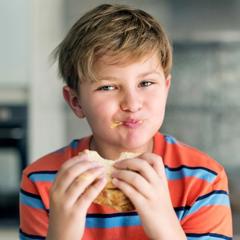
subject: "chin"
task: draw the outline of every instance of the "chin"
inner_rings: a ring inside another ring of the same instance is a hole
[[[144,152],[145,149],[148,148],[148,147],[151,142],[152,138],[153,137],[149,138],[137,137],[139,138],[129,139],[125,141],[127,142],[124,142],[124,150],[125,148],[127,152]]]

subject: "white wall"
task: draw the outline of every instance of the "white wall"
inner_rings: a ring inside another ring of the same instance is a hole
[[[10,86],[17,87],[25,87],[29,80],[28,70],[29,58],[29,22],[29,5],[28,1],[24,0],[0,0],[0,8],[1,12],[0,17],[0,43],[0,84],[1,88]]]
[[[61,94],[61,84],[57,76],[56,65],[52,66],[49,57],[52,51],[57,45],[62,38],[63,26],[63,0],[30,0],[31,12],[31,68],[30,94],[29,98],[30,112],[30,116],[29,120],[30,124],[30,139],[29,143],[30,147],[30,162],[41,156],[58,148],[62,147],[65,142],[64,139],[65,130],[64,117],[63,102]]]

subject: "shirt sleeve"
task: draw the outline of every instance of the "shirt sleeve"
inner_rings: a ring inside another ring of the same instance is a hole
[[[20,225],[19,236],[21,240],[40,239],[45,239],[47,234],[48,224],[48,216],[49,210],[45,206],[42,200],[37,188],[33,182],[28,178],[25,173],[23,173],[20,192],[20,198],[19,196],[20,203],[19,207],[20,213]]]
[[[209,185],[209,187],[205,193],[201,193],[189,208],[185,215],[181,221],[182,226],[189,240],[195,240],[199,239],[203,240],[232,239],[232,219],[228,189],[227,177],[223,168],[217,176],[213,183]]]

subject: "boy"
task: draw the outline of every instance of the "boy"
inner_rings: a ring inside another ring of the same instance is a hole
[[[86,118],[92,130],[92,136],[73,141],[69,146],[43,157],[25,169],[22,179],[20,201],[20,239],[76,240],[83,239],[115,240],[132,239],[155,239],[159,240],[182,239],[231,239],[232,234],[230,205],[228,196],[227,179],[223,168],[208,156],[167,136],[162,135],[158,131],[163,122],[167,97],[170,86],[172,57],[171,48],[166,35],[157,21],[144,11],[120,5],[103,4],[87,13],[77,21],[56,51],[59,62],[60,73],[66,84],[63,89],[64,98],[78,118]],[[103,165],[89,159],[85,149],[95,150],[105,159],[117,159],[121,152],[130,152],[138,154],[138,157],[115,162],[112,183],[128,197],[134,206],[134,211],[119,212],[112,208],[93,202],[106,185]]]

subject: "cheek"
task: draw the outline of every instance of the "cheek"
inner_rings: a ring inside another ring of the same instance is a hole
[[[154,93],[153,93],[148,97],[146,103],[147,101],[148,106],[152,111],[156,111],[156,113],[159,113],[164,111],[165,109],[167,97],[167,93],[164,91],[159,91]]]
[[[100,121],[104,120],[105,121],[109,121],[109,120],[112,116],[116,110],[116,106],[110,101],[95,101],[95,102],[90,104],[92,105],[87,107],[86,110],[87,116],[91,117],[92,119],[96,121],[96,119],[100,120]]]
[[[150,100],[152,101],[149,101],[148,108],[150,119],[157,125],[162,124],[164,117],[165,113],[166,101],[166,97],[159,97],[159,94],[158,97],[153,97],[155,98]]]

